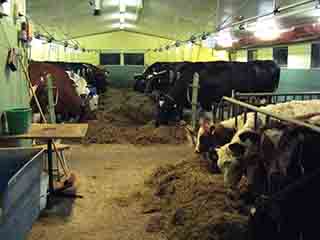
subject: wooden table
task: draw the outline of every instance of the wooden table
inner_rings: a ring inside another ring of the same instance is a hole
[[[48,166],[49,182],[49,194],[55,194],[53,175],[53,162],[52,158],[53,154],[53,140],[58,139],[80,139],[85,137],[88,128],[88,124],[32,124],[29,130],[26,134],[16,135],[4,135],[0,136],[0,139],[36,139],[43,140],[47,141]]]

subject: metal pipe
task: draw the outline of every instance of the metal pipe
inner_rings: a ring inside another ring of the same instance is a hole
[[[303,96],[316,95],[320,95],[320,92],[314,91],[315,92],[311,91],[313,92],[295,92],[277,93],[270,92],[260,93],[237,93],[236,96],[239,97],[244,97],[261,96],[286,96],[299,95]]]
[[[224,100],[233,104],[237,106],[241,106],[264,115],[274,118],[278,120],[285,121],[299,126],[308,128],[319,133],[320,133],[320,127],[310,124],[300,121],[294,119],[286,118],[288,117],[283,117],[265,110],[259,108],[249,104],[233,99],[229,97],[223,97],[223,101]]]
[[[232,27],[246,23],[255,21],[261,18],[262,18],[274,15],[275,13],[278,14],[284,11],[290,10],[291,9],[309,4],[314,2],[318,2],[315,0],[304,0],[306,1],[299,2],[294,4],[288,5],[284,7],[277,9],[276,12],[274,11],[266,13],[252,17],[246,19],[230,24],[220,30],[225,29],[229,27]]]

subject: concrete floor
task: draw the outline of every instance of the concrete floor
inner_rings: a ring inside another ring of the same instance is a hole
[[[84,195],[84,199],[78,199],[73,202],[67,202],[68,200],[63,200],[69,210],[60,215],[55,214],[40,218],[33,228],[27,240],[131,240],[136,240],[140,239],[151,240],[155,240],[166,239],[159,234],[151,234],[145,232],[145,226],[150,216],[141,214],[141,203],[133,201],[129,204],[122,204],[119,200],[143,189],[143,185],[144,181],[154,169],[162,165],[170,163],[176,163],[192,154],[192,150],[186,146],[173,146],[163,145],[147,147],[140,147],[129,145],[102,145],[80,146],[73,147],[68,157],[72,170],[76,172],[79,177],[79,189],[78,193]]]

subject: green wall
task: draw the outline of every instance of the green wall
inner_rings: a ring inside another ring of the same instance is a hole
[[[29,102],[28,91],[27,83],[22,71],[22,67],[18,66],[18,72],[11,72],[6,66],[8,51],[11,46],[17,48],[18,44],[17,40],[18,36],[17,26],[13,22],[13,20],[9,17],[7,17],[0,19],[0,87],[1,91],[0,98],[0,112],[1,114],[4,110],[16,107],[21,107],[28,106]]]
[[[127,87],[133,87],[134,81],[134,74],[139,73],[137,74],[141,74],[144,70],[144,66],[108,66],[108,70],[110,71],[110,79],[112,86],[117,87],[122,87],[120,88]]]
[[[320,91],[320,70],[311,69],[307,70],[303,69],[281,69],[281,74],[279,87],[278,92],[304,91]]]

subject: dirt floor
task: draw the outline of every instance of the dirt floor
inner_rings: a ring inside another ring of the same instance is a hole
[[[85,198],[73,200],[57,199],[55,206],[52,210],[46,212],[34,226],[28,240],[135,240],[139,239],[150,240],[245,240],[247,225],[246,207],[240,197],[240,192],[230,194],[224,186],[222,175],[214,175],[210,172],[208,163],[195,154],[187,141],[187,133],[184,127],[178,125],[155,128],[153,122],[155,110],[154,104],[150,98],[127,90],[110,89],[105,95],[101,96],[99,110],[96,114],[97,120],[89,122],[89,131],[85,140],[82,145],[78,144],[74,145],[68,155],[71,165],[71,169],[77,174],[77,191]]]
[[[72,168],[79,176],[79,188],[78,193],[84,195],[84,199],[78,199],[72,204],[65,199],[63,205],[64,209],[41,218],[34,226],[28,240],[128,240],[135,240],[139,239],[152,240],[158,240],[167,239],[160,233],[147,233],[146,228],[150,215],[143,214],[143,208],[141,203],[139,194],[144,188],[144,180],[157,168],[164,165],[176,163],[186,158],[191,152],[190,148],[185,146],[174,146],[162,145],[143,147],[128,145],[100,145],[82,146],[78,145],[73,147],[71,153],[67,155]],[[129,202],[128,199],[134,199]]]
[[[91,121],[89,123],[89,128],[87,136],[82,143],[89,144],[95,143],[102,144],[129,144],[143,145],[160,144],[180,144],[186,142],[186,132],[184,128],[180,126],[162,126],[156,129],[154,122],[156,111],[156,105],[151,98],[142,94],[126,89],[114,89],[110,88],[104,95],[100,96],[99,103],[99,109],[96,114],[97,120]]]

